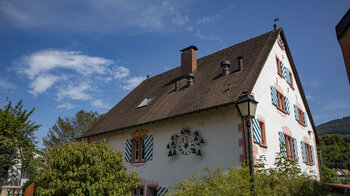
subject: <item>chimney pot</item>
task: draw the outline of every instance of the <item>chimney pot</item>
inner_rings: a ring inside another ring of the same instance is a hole
[[[186,75],[187,83],[187,87],[189,87],[193,85],[193,81],[194,77],[193,73],[189,73]]]
[[[238,62],[238,69],[239,71],[243,71],[243,57],[242,56],[238,56],[237,58]]]
[[[225,76],[229,74],[230,61],[226,60],[224,61],[222,61],[221,64],[222,71],[222,75]]]
[[[198,48],[195,46],[190,46],[182,50],[180,50],[181,52],[181,72],[184,76],[184,74],[192,73],[197,67],[197,58],[196,56]]]

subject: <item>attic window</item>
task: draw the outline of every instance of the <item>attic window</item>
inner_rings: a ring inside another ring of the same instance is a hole
[[[153,97],[149,98],[145,98],[137,107],[138,108],[144,107],[148,105],[153,99]]]

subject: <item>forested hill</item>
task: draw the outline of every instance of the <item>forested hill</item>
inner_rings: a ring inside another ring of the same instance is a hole
[[[350,134],[350,116],[339,119],[338,119],[330,121],[326,123],[321,124],[316,127],[318,135],[321,136],[327,134],[338,134],[343,135]]]

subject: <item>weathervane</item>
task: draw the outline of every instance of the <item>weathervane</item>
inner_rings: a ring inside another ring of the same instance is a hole
[[[279,18],[274,18],[274,23],[273,26],[275,31],[277,26],[276,23],[277,22],[279,21]]]

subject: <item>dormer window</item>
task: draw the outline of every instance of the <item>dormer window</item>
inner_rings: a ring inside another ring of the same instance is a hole
[[[136,107],[139,108],[144,107],[148,105],[153,99],[155,97],[150,97],[152,98],[146,98]]]

